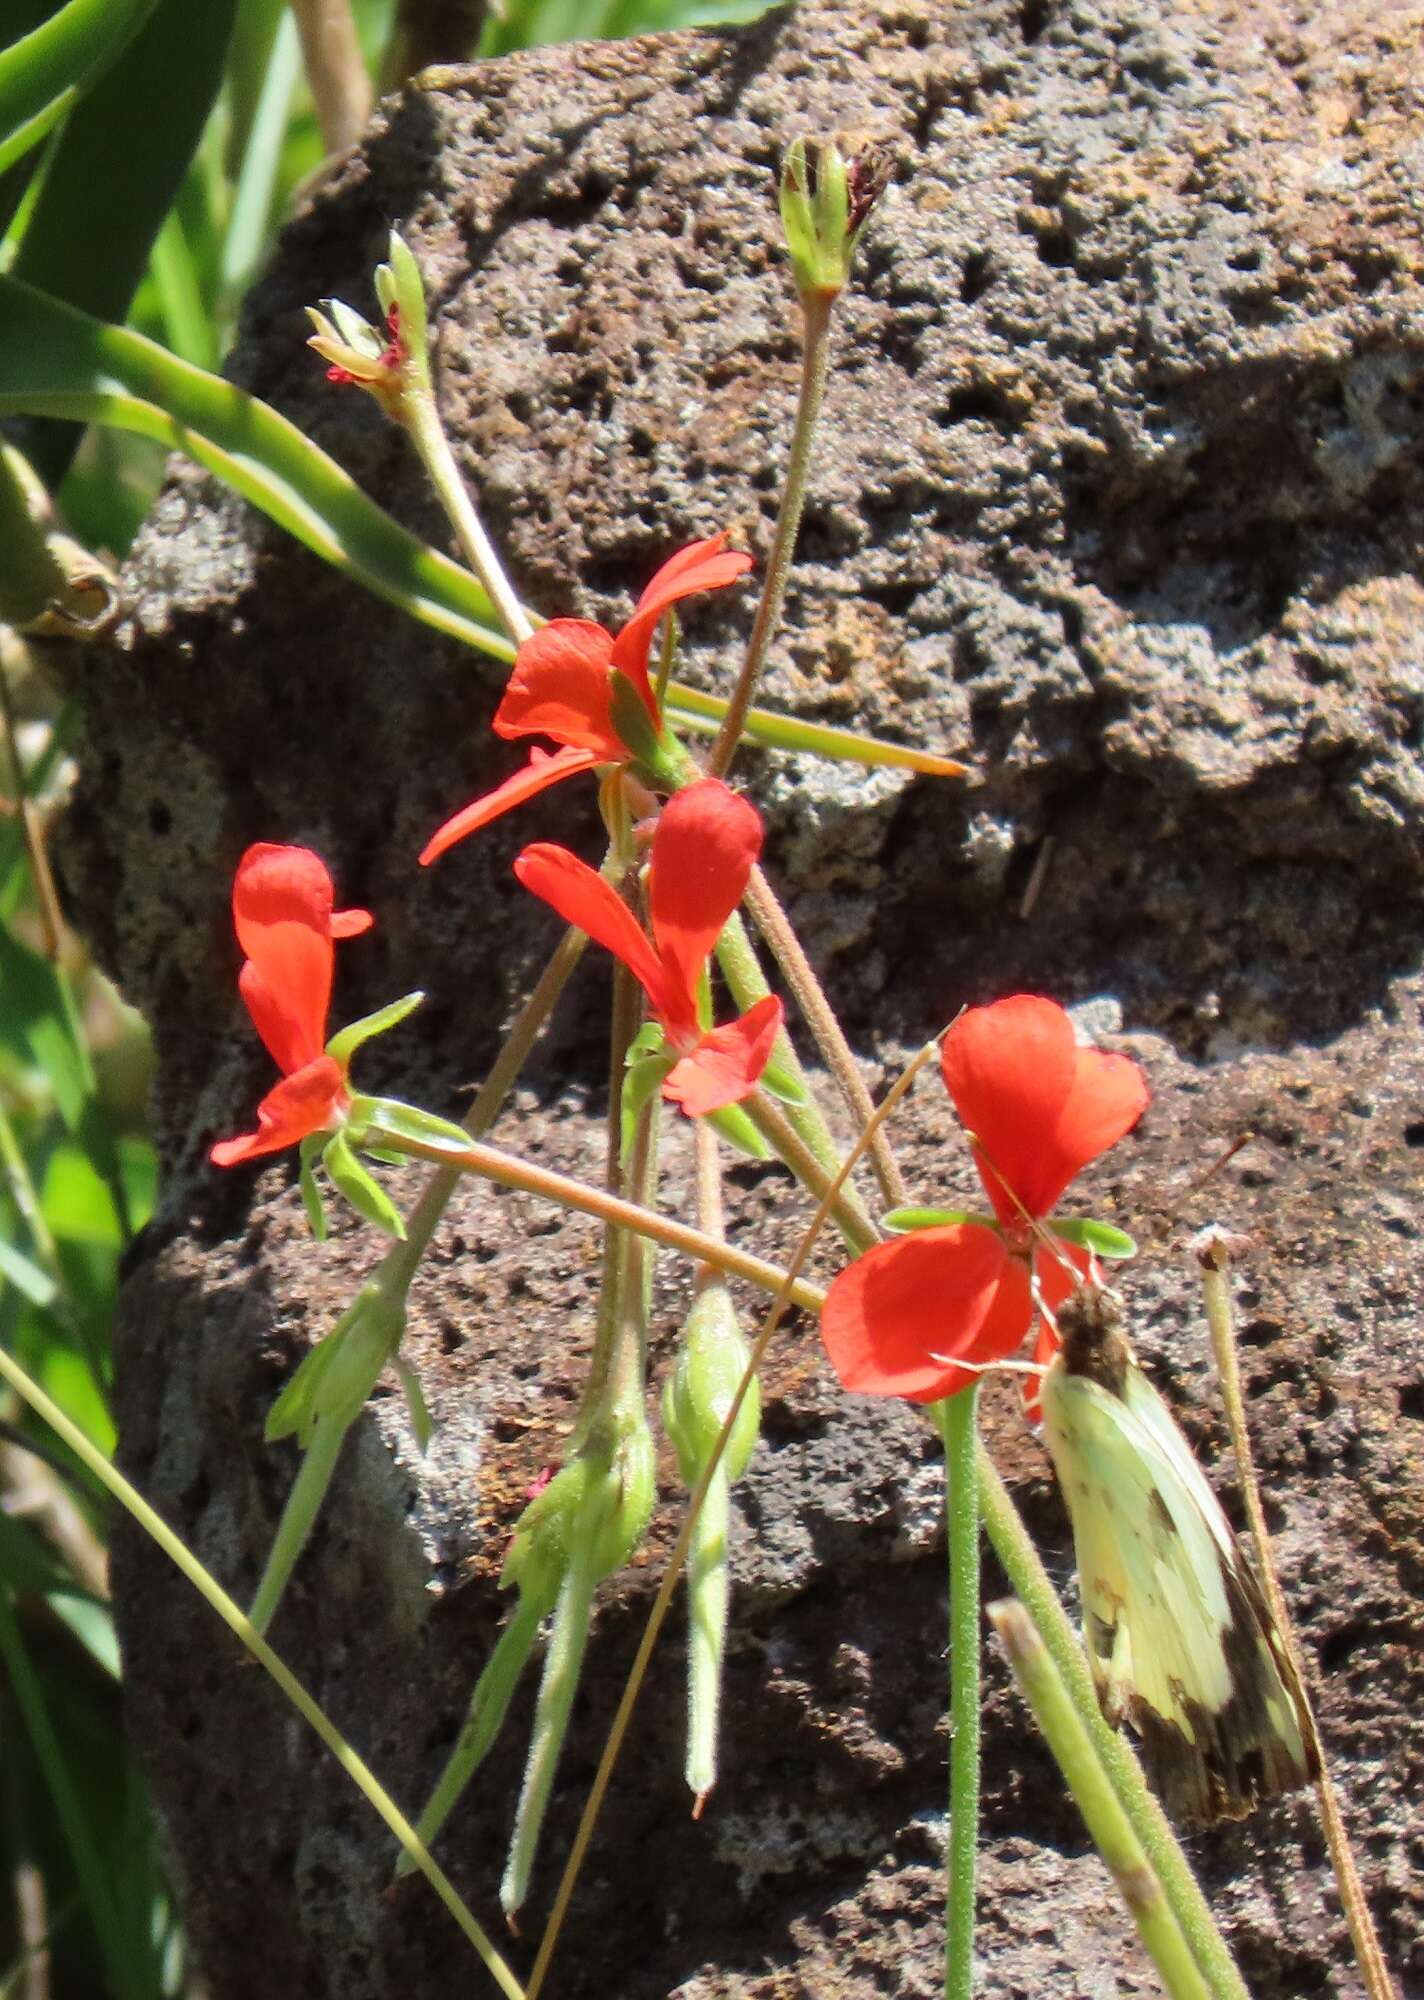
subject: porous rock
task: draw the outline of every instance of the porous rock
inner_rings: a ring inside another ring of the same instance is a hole
[[[246,314],[231,373],[289,413],[415,531],[444,538],[404,443],[359,396],[329,391],[301,345],[301,305],[328,292],[362,304],[391,219],[403,222],[428,277],[442,408],[521,591],[544,611],[616,617],[667,550],[721,527],[764,552],[785,457],[798,354],[769,186],[779,147],[797,130],[858,127],[894,147],[898,171],[844,307],[800,554],[765,698],[798,713],[965,754],[978,775],[967,788],[749,756],[742,769],[772,823],[769,862],[862,1048],[889,1064],[966,1002],[1022,986],[1087,1000],[1148,1068],[1155,1099],[1139,1133],[1093,1173],[1081,1206],[1136,1228],[1145,1253],[1123,1282],[1140,1345],[1232,1506],[1238,1498],[1180,1239],[1213,1212],[1254,1239],[1244,1284],[1246,1384],[1285,1578],[1376,1916],[1407,1991],[1420,1993],[1424,1398],[1417,1324],[1424,1056],[1420,1050],[1421,382],[1419,7],[1212,0],[877,0],[778,12],[747,31],[545,51],[405,92],[285,237]],[[413,858],[435,823],[510,763],[486,732],[501,673],[362,595],[197,474],[176,470],[132,557],[124,645],[83,663],[86,746],[62,856],[72,904],[126,992],[155,1023],[165,1195],[124,1284],[118,1391],[124,1463],[225,1582],[250,1593],[295,1461],[260,1437],[273,1394],[379,1253],[354,1225],[314,1251],[285,1169],[218,1176],[205,1147],[242,1121],[265,1074],[235,999],[225,888],[248,839],[312,843],[379,927],[339,953],[341,1016],[423,985],[425,1011],[363,1059],[362,1077],[455,1109],[554,932],[507,875],[515,844],[535,833],[593,845],[589,794],[550,798],[421,874]],[[676,1647],[659,1657],[571,1914],[561,1996],[933,1994],[942,1918],[944,1598],[934,1449],[910,1413],[841,1397],[804,1323],[780,1337],[767,1377],[765,1437],[739,1495],[723,1781],[699,1824],[687,1817]],[[403,1805],[418,1806],[440,1766],[502,1612],[494,1577],[524,1488],[566,1435],[586,1360],[597,1245],[590,1225],[476,1185],[460,1196],[413,1293],[409,1347],[444,1425],[423,1462],[388,1390],[359,1431],[273,1636]],[[121,1529],[114,1569],[130,1702],[210,1994],[435,1995],[480,1983],[459,1934],[420,1887],[385,1898],[391,1844],[344,1778],[153,1549]],[[986,1996],[1154,1990],[1055,1772],[990,1663],[980,1989]],[[1308,1802],[1299,1797],[1195,1842],[1204,1876],[1261,2000],[1358,1992]],[[602,1603],[529,1920],[540,1921],[677,1516],[669,1461],[649,1549]],[[592,1178],[599,1172],[600,978],[565,1009],[500,1132],[508,1145]],[[458,1884],[490,1914],[530,1711],[524,1702],[441,1850]],[[1010,1389],[987,1395],[986,1429],[1057,1575],[1072,1566],[1061,1506]],[[910,1184],[928,1200],[971,1196],[964,1152],[929,1084],[903,1119]],[[688,676],[725,688],[752,612],[745,590],[689,609]],[[737,1230],[769,1254],[789,1253],[798,1224],[777,1173],[736,1169]],[[664,1368],[687,1280],[664,1260],[652,1361]],[[1241,1131],[1252,1141],[1205,1191],[1197,1171]]]

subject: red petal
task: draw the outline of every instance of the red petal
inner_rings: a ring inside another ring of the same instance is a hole
[[[346,1097],[344,1072],[333,1059],[323,1054],[277,1084],[258,1105],[258,1132],[215,1144],[209,1157],[219,1166],[227,1166],[284,1149],[336,1123]]]
[[[610,658],[615,641],[603,627],[589,621],[558,618],[542,628],[522,644],[492,725],[497,734],[508,739],[531,734],[546,735],[565,747],[594,751],[603,762],[622,762],[628,753],[614,729],[611,712]],[[649,692],[646,698],[655,723],[658,715]]]
[[[647,660],[653,632],[662,616],[673,605],[687,596],[731,584],[753,567],[750,556],[727,549],[725,532],[682,549],[661,566],[642,593],[627,624],[622,628],[613,644],[612,663],[643,691],[647,690]],[[650,689],[643,696],[652,705]]]
[[[320,1056],[324,1045],[334,954],[331,938],[296,923],[270,925],[262,932],[260,957],[248,958],[239,973],[239,991],[260,1036],[280,1071],[289,1076]]]
[[[634,917],[610,883],[567,850],[554,844],[538,843],[525,848],[513,863],[516,877],[527,888],[551,905],[567,922],[578,927],[620,959],[637,978],[659,1014],[665,986],[663,970],[653,948]]]
[[[1009,1255],[1000,1237],[981,1225],[966,1223],[919,1231],[872,1249],[833,1280],[821,1318],[822,1335],[832,1364],[845,1388],[863,1393],[898,1395],[917,1402],[935,1402],[978,1379],[953,1363],[957,1360],[982,1364],[1005,1358],[1019,1345],[1031,1321],[1029,1278],[1023,1262]]]
[[[741,1100],[754,1090],[771,1056],[783,1019],[782,1002],[774,996],[766,996],[734,1022],[704,1034],[695,1049],[677,1063],[663,1082],[662,1094],[694,1118]]]
[[[531,751],[528,764],[490,792],[477,799],[439,827],[418,856],[421,866],[428,866],[459,841],[548,788],[581,771],[593,769],[601,759],[590,750],[565,748],[551,754],[537,747]]]
[[[308,848],[256,842],[244,852],[235,874],[232,899],[234,923],[240,948],[246,958],[261,959],[264,931],[276,924],[302,924],[323,936],[330,936],[334,897],[332,879],[322,860]]]
[[[374,919],[371,913],[363,909],[354,908],[348,911],[333,912],[330,924],[330,934],[333,939],[344,939],[362,934],[373,926]]]
[[[1129,1058],[1077,1047],[1069,1017],[1055,1001],[1021,994],[965,1013],[949,1028],[942,1045],[941,1072],[964,1125],[981,1143],[983,1158],[975,1151],[980,1173],[999,1219],[1007,1225],[1022,1223],[1020,1207],[1036,1218],[1047,1215],[1074,1175],[1130,1129],[1147,1105],[1148,1092],[1140,1071]]]
[[[653,839],[649,886],[650,925],[658,953],[667,970],[667,986],[681,1012],[665,1023],[673,1037],[696,1031],[696,984],[727,920],[739,903],[762,844],[762,824],[754,808],[718,779],[701,779],[674,795],[662,811]]]

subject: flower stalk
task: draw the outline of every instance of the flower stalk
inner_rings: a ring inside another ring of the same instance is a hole
[[[1171,2000],[1210,2000],[1210,1991],[1141,1843],[1094,1750],[1093,1745],[1050,1654],[1025,1608],[1011,1599],[989,1605],[988,1614],[1021,1692],[1033,1713]]]
[[[945,1498],[949,1585],[949,1714],[950,1809],[947,1851],[947,1913],[944,2000],[972,2000],[980,1777],[980,1524],[976,1465],[977,1429],[977,1387],[973,1385],[931,1407],[945,1450]]]

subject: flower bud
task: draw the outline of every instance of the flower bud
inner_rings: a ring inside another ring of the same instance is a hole
[[[690,1488],[695,1485],[714,1447],[749,1361],[750,1352],[725,1285],[713,1282],[700,1293],[689,1315],[676,1365],[663,1394],[664,1423],[677,1451],[682,1478]],[[723,1462],[729,1482],[743,1474],[760,1432],[760,1390],[754,1376],[730,1435]]]
[[[803,299],[833,300],[848,282],[853,254],[861,229],[888,183],[892,163],[887,149],[871,144],[846,161],[835,141],[798,138],[785,150],[780,175],[780,208],[798,292]]]

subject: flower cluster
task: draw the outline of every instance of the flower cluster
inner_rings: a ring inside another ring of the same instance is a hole
[[[954,1216],[877,1246],[839,1274],[829,1289],[821,1327],[830,1359],[846,1389],[931,1403],[953,1394],[977,1380],[977,1370],[1012,1355],[1024,1338],[1041,1306],[1036,1361],[1047,1362],[1057,1341],[1051,1314],[1082,1278],[1093,1274],[1092,1250],[1060,1238],[1049,1248],[1038,1230],[1077,1173],[1132,1129],[1149,1096],[1139,1068],[1127,1057],[1077,1045],[1069,1016],[1051,1000],[1025,994],[965,1012],[945,1034],[940,1052],[943,1079],[966,1131],[994,1217]]]

